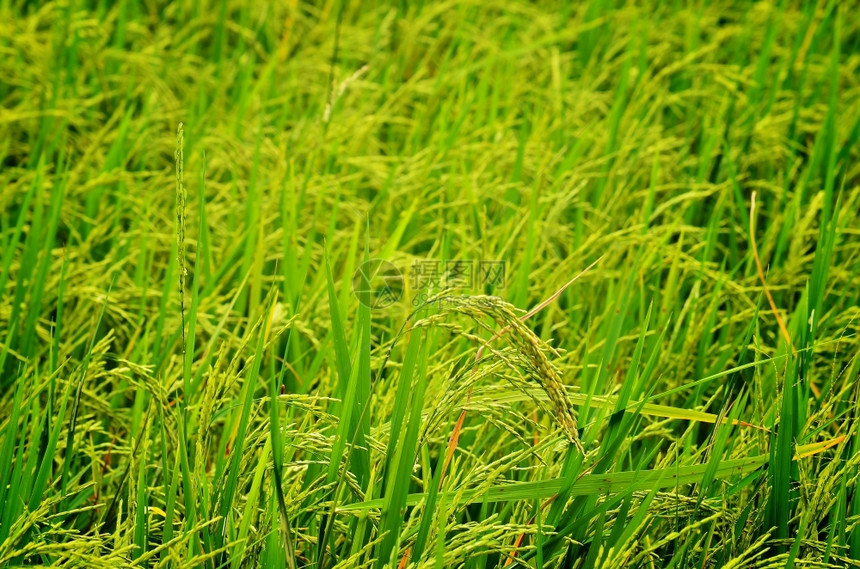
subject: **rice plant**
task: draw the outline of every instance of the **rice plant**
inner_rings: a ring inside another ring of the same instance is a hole
[[[0,0],[0,567],[330,568],[693,568],[860,567],[860,213],[860,4],[854,1],[666,2],[385,2],[204,0],[103,2]]]

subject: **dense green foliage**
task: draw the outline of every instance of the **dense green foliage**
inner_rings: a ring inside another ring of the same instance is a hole
[[[0,567],[416,567],[715,568],[860,566],[860,392],[860,164],[860,5],[854,2],[547,2],[463,0],[387,3],[216,0],[0,2]],[[356,271],[368,258],[388,261],[404,274],[399,301],[372,306],[381,278]],[[504,282],[481,281],[487,261],[504,261]],[[455,261],[477,271],[472,283],[451,283]]]

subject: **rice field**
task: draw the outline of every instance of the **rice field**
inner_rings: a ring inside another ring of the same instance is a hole
[[[860,5],[855,1],[475,1],[409,2],[158,0],[0,0],[0,567],[311,568],[658,568],[735,569],[860,567]]]

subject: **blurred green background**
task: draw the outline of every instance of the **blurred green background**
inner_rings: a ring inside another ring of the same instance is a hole
[[[856,492],[860,181],[860,5],[855,2],[525,2],[272,2],[222,1],[2,2],[0,12],[0,564],[236,566],[501,566],[511,563],[562,567],[753,567],[760,555],[783,567],[803,558],[808,566],[856,565],[860,555]],[[409,278],[417,262],[505,261],[505,287],[460,287],[456,295],[494,293],[522,311],[534,307],[599,258],[599,262],[527,323],[573,398],[587,455],[575,457],[542,397],[534,361],[504,372],[500,364],[525,352],[509,346],[477,374],[466,373],[484,331],[437,305],[435,328],[413,346],[404,337],[420,292]],[[617,493],[603,487],[538,508],[565,480],[641,469],[691,468],[692,485],[664,491],[668,478]],[[403,297],[393,305],[365,311],[352,292],[357,269],[367,257],[389,261],[405,275]],[[525,499],[488,500],[484,492],[526,482]],[[461,436],[448,474],[440,475],[452,432]],[[761,428],[713,426],[721,413]],[[751,244],[754,235],[773,305],[767,300]],[[178,184],[177,128],[183,123],[182,178]],[[801,445],[815,445],[815,457],[794,461]],[[656,416],[635,404],[666,405]]]

